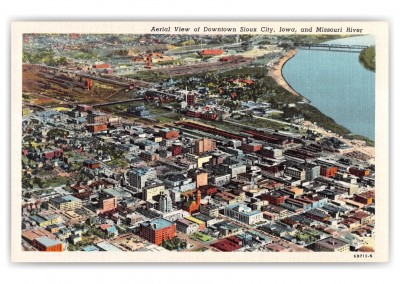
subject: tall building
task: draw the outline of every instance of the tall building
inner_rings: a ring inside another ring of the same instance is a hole
[[[143,167],[141,168],[136,168],[129,171],[129,181],[130,185],[136,188],[141,189],[145,186],[147,181],[156,179],[157,175],[155,169],[150,167]]]
[[[211,151],[215,149],[216,147],[216,143],[212,139],[204,138],[205,139],[197,140],[195,143],[195,153],[198,154]]]
[[[115,197],[105,192],[101,192],[99,196],[99,207],[100,213],[102,213],[114,210],[117,206],[117,201]]]
[[[149,185],[149,183],[143,188],[142,193],[142,199],[146,201],[152,200],[154,196],[161,194],[164,190],[165,189],[165,185],[163,183],[159,182],[153,182],[151,183]]]
[[[284,171],[285,175],[286,175],[295,179],[302,180],[306,180],[306,171],[300,167],[296,167],[292,166],[294,167],[286,167]]]
[[[163,240],[171,239],[175,237],[176,233],[176,225],[169,221],[162,218],[158,218],[150,221],[147,221],[140,224],[140,236],[148,241],[157,245],[161,245]]]
[[[203,186],[209,185],[208,184],[208,173],[204,171],[196,170],[192,170],[194,171],[189,172],[188,176],[190,176],[195,183],[196,181],[196,187],[199,188]]]
[[[198,155],[193,154],[189,153],[187,153],[186,156],[187,160],[191,162],[196,163],[198,168],[203,168],[203,165],[211,160],[211,155],[206,154]]]
[[[171,174],[164,176],[163,180],[165,184],[166,188],[176,191],[183,192],[195,189],[196,187],[196,183],[192,181],[192,179],[182,174],[178,173],[173,173],[175,174]]]
[[[167,213],[172,211],[172,201],[170,195],[167,193],[162,193],[160,194],[159,205],[159,211],[164,212],[162,213]]]
[[[320,176],[321,166],[313,164],[305,164],[304,166],[306,174],[306,179],[307,181],[311,181]]]
[[[224,161],[224,163],[215,168],[216,173],[228,174],[232,177],[230,178],[236,178],[238,174],[245,173],[246,171],[246,165],[242,163],[243,162],[237,160],[231,159],[232,160],[228,160]]]
[[[201,192],[198,188],[189,199],[183,204],[182,209],[190,213],[191,214],[194,212],[200,211],[199,210],[201,203],[200,204],[201,198]]]
[[[219,214],[218,209],[218,207],[213,205],[205,205],[200,207],[200,213],[202,213],[208,216],[212,217],[217,218]]]
[[[185,100],[188,106],[189,105],[194,105],[196,101],[196,99],[195,94],[191,93],[188,93],[186,96]]]

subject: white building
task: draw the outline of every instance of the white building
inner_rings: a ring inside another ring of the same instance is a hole
[[[255,224],[263,220],[263,215],[261,211],[255,210],[254,211],[249,207],[243,204],[235,204],[225,207],[224,214],[225,215],[232,218],[233,218],[243,223],[250,225]]]
[[[144,167],[140,168],[136,168],[130,171],[129,172],[129,179],[130,185],[134,187],[135,188],[142,189],[145,185],[147,181],[151,180],[156,178],[156,170],[152,168],[148,167]]]

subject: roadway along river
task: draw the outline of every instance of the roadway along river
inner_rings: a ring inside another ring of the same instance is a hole
[[[331,117],[338,123],[349,129],[352,133],[362,135],[374,140],[375,136],[375,73],[364,68],[359,61],[359,53],[342,52],[300,49],[295,56],[286,63],[283,68],[282,73],[286,81],[298,92],[305,97],[311,100],[311,104],[316,107],[325,114]],[[330,41],[325,43],[329,43],[349,45],[374,45],[374,36],[360,36]]]

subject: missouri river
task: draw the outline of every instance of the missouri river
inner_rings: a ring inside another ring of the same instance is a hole
[[[375,141],[375,73],[364,68],[359,61],[359,53],[318,50],[310,50],[300,49],[294,57],[285,63],[282,72],[285,79],[291,87],[303,96],[310,100],[312,105],[316,107],[325,114],[331,117],[338,123],[349,129],[352,133],[362,135]],[[325,42],[329,44],[360,45],[374,45],[374,36],[359,36]]]

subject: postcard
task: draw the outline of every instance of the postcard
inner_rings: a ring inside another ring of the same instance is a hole
[[[389,258],[389,125],[388,22],[160,22],[12,22],[12,107],[12,158],[11,219],[12,262],[387,262]]]

